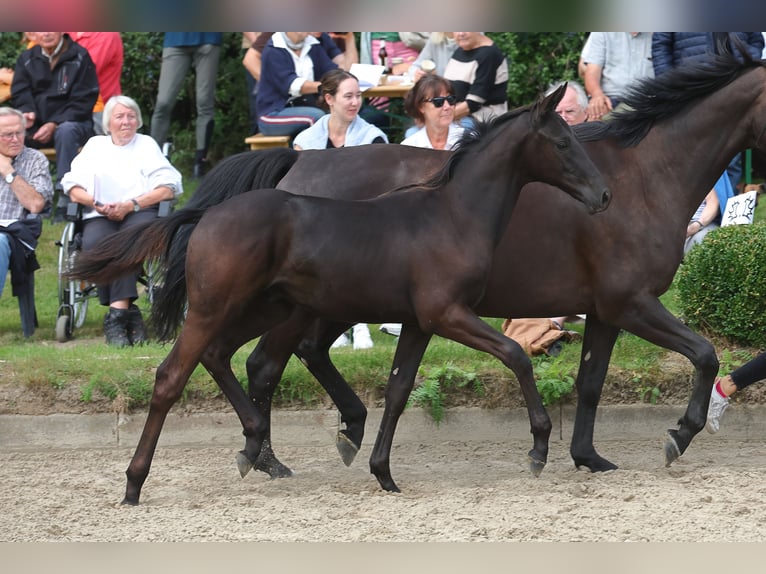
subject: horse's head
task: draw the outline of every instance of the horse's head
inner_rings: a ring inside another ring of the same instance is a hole
[[[530,118],[534,146],[527,146],[523,167],[531,181],[539,181],[558,187],[585,205],[591,213],[602,211],[608,206],[611,196],[606,183],[601,174],[575,136],[571,129],[555,110],[567,89],[567,84],[564,84],[547,96],[542,96],[530,107]]]

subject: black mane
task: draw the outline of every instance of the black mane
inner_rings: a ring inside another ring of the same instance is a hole
[[[443,186],[451,179],[455,168],[463,159],[467,155],[475,149],[479,151],[483,149],[494,139],[492,135],[499,131],[503,126],[531,109],[533,105],[527,105],[509,111],[488,121],[474,121],[474,128],[466,129],[458,143],[453,148],[453,152],[443,167],[428,180],[417,185],[417,186],[431,189]]]
[[[658,78],[646,78],[631,84],[623,101],[626,109],[615,112],[608,122],[587,122],[572,127],[580,141],[592,141],[610,137],[616,138],[622,147],[631,147],[640,142],[654,124],[677,114],[695,101],[726,86],[748,70],[766,65],[764,62],[740,55],[736,56],[730,52],[724,52],[703,63],[687,65],[670,70]]]

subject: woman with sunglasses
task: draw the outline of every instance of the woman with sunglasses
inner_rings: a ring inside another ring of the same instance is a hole
[[[455,123],[455,111],[457,101],[451,83],[443,77],[432,74],[428,74],[421,77],[407,95],[405,102],[405,112],[414,119],[417,125],[422,126],[419,130],[402,141],[403,145],[444,150],[449,150],[459,141],[462,136],[464,129]]]

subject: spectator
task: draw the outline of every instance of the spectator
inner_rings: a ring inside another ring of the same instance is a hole
[[[566,91],[555,110],[569,126],[573,126],[588,121],[588,99],[585,91],[582,85],[575,81],[568,81]],[[546,92],[546,96],[560,87],[563,81],[552,85]]]
[[[33,267],[15,267],[11,262],[13,252],[22,248],[22,243],[16,239],[25,239],[28,244],[35,246],[41,230],[39,221],[33,222],[26,220],[26,214],[39,214],[52,200],[53,190],[48,161],[42,153],[24,145],[26,119],[21,112],[9,107],[0,107],[0,295],[3,290],[7,274],[10,269],[17,269],[22,272],[18,278],[12,270],[12,281],[14,285],[23,280],[23,276],[34,270],[36,261],[29,260]],[[27,259],[23,257],[14,259],[16,264]]]
[[[136,133],[143,123],[140,109],[134,100],[124,95],[111,97],[105,106],[103,118],[104,135],[92,137],[72,163],[72,170],[62,178],[63,188],[72,200],[84,206],[83,225],[83,250],[91,249],[107,236],[128,227],[154,219],[158,214],[158,204],[163,200],[172,199],[182,193],[181,175],[169,162],[155,141],[151,137]],[[110,309],[104,317],[104,334],[108,344],[121,347],[143,343],[147,339],[141,312],[134,302],[138,297],[136,285],[138,273],[133,273],[108,284],[98,286],[99,302]]]
[[[625,94],[626,88],[635,80],[647,77],[654,77],[651,57],[652,43],[652,34],[645,32],[592,32],[586,42],[586,46],[582,53],[582,60],[585,64],[584,77],[585,89],[590,99],[587,117],[591,120],[600,120],[620,103]]]
[[[404,104],[406,113],[415,120],[416,124],[422,126],[419,130],[402,141],[403,145],[436,149],[452,149],[462,136],[464,129],[455,123],[455,110],[456,100],[451,83],[443,77],[433,74],[426,74],[421,77],[407,95]]]
[[[325,113],[317,105],[317,95],[320,83],[317,79],[327,72],[338,67],[330,58],[318,40],[308,32],[275,32],[263,49],[257,101],[259,113],[259,131],[267,136],[282,135],[293,136],[314,124]]]
[[[320,91],[321,105],[330,111],[321,117],[309,128],[295,136],[294,148],[298,150],[307,149],[320,149],[362,145],[374,143],[388,143],[387,135],[378,128],[358,116],[363,102],[361,92],[357,78],[347,71],[337,68],[324,74],[320,81]]]
[[[310,127],[295,136],[294,147],[299,150],[335,148],[388,142],[386,135],[378,128],[362,119],[359,114],[362,104],[362,96],[357,77],[341,69],[334,69],[324,74],[321,79],[320,95],[323,105],[330,111]],[[353,326],[352,337],[354,349],[372,348],[373,344],[367,324],[360,323]],[[350,340],[345,332],[332,346],[337,347],[348,345]]]
[[[190,67],[193,66],[195,71],[196,118],[196,148],[193,169],[193,176],[198,179],[205,174],[208,164],[207,154],[214,130],[215,96],[216,84],[223,34],[219,32],[165,32],[157,97],[151,121],[151,134],[157,143],[164,148],[168,138],[172,111]]]
[[[54,220],[62,219],[66,211],[67,198],[59,190],[62,176],[69,171],[71,163],[80,148],[93,134],[92,110],[98,97],[99,88],[95,66],[87,50],[72,40],[68,34],[57,32],[36,32],[37,45],[22,52],[16,63],[12,87],[12,105],[24,114],[26,121],[26,145],[35,148],[54,146],[56,153],[56,170],[58,182],[54,189],[57,202]]]
[[[432,32],[423,48],[420,52],[418,56],[408,69],[409,76],[416,82],[427,73],[433,73],[443,77],[447,65],[457,47],[453,32]],[[425,71],[423,68],[424,62],[430,62]]]
[[[393,68],[392,73],[403,74],[416,59],[423,48],[429,36],[429,32],[360,32],[360,63],[381,65],[379,54],[382,43],[385,42],[385,46],[388,60],[387,64],[389,68]],[[399,64],[399,69],[391,64],[396,60]]]
[[[686,238],[684,244],[684,256],[695,246],[700,244],[708,233],[719,228],[728,199],[733,196],[734,192],[729,178],[722,175],[700,205],[687,226]]]
[[[652,40],[652,58],[655,75],[659,77],[668,70],[683,65],[694,63],[701,63],[717,54],[720,48],[725,46],[728,50],[736,52],[738,48],[730,39],[729,34],[736,36],[740,42],[746,46],[750,57],[759,61],[764,47],[764,39],[761,33],[753,32],[735,32],[731,33],[723,32],[671,32],[667,33],[654,33]],[[734,188],[738,186],[742,175],[741,154],[739,153],[732,158],[726,171]]]
[[[461,123],[469,128],[472,123],[469,118],[485,121],[507,111],[508,62],[505,56],[489,37],[480,32],[454,32],[457,47],[446,67],[444,77],[451,81],[457,100],[455,116],[458,121],[468,117],[469,120]]]
[[[94,63],[100,91],[95,105],[93,109],[93,126],[95,134],[102,135],[102,116],[105,103],[113,96],[121,94],[121,78],[123,63],[123,44],[119,32],[69,32],[72,39],[88,50],[90,56]]]
[[[250,134],[257,134],[258,130],[257,119],[258,119],[256,98],[257,88],[257,79],[254,74],[250,71],[245,61],[248,52],[255,42],[260,33],[258,32],[242,32],[242,49],[241,53],[243,60],[243,65],[245,69],[245,77],[247,89],[249,117],[250,124],[249,131]]]
[[[713,387],[707,415],[706,429],[712,434],[717,433],[720,428],[720,421],[724,412],[729,406],[730,398],[734,393],[742,390],[750,385],[766,378],[766,353],[762,353],[723,377],[717,378]]]

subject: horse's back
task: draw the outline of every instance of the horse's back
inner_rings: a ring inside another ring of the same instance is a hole
[[[400,186],[418,183],[425,180],[441,168],[451,152],[393,144],[372,144],[334,149],[301,151],[293,168],[279,182],[277,187],[299,194],[344,199],[365,199],[375,197]]]

